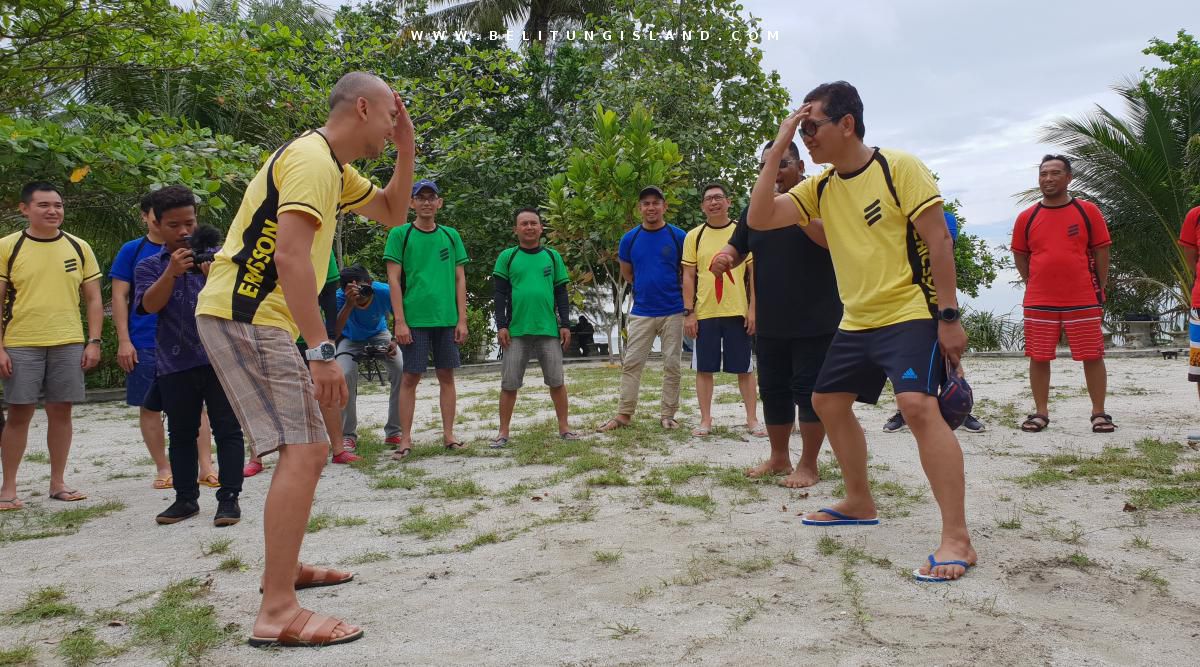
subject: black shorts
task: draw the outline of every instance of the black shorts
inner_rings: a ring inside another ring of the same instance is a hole
[[[820,422],[812,407],[812,393],[834,334],[827,334],[819,336],[786,338],[757,336],[755,342],[757,350],[759,390],[766,425],[789,425],[798,418],[801,423]]]
[[[944,360],[938,344],[938,322],[931,318],[904,322],[874,329],[855,331],[839,330],[834,337],[814,389],[815,393],[853,393],[858,395],[858,401],[873,404],[877,402],[885,381],[891,380],[895,393],[917,392],[935,396],[944,378]]]

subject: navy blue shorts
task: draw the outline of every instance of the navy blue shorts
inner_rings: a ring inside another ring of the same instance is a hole
[[[944,359],[937,340],[938,322],[932,319],[921,319],[868,330],[854,331],[839,330],[834,336],[814,389],[814,393],[853,393],[858,395],[858,401],[873,404],[877,402],[885,381],[891,380],[895,393],[915,392],[936,395],[944,377]]]
[[[405,373],[423,374],[427,370],[431,354],[433,361],[433,367],[437,369],[454,369],[461,365],[459,347],[454,341],[454,327],[431,327],[427,328],[410,328],[413,344],[401,346]]]
[[[152,348],[136,349],[138,361],[132,371],[126,375],[126,401],[128,405],[141,407],[145,405],[147,395],[156,377],[156,350]]]
[[[745,319],[741,317],[718,317],[699,320],[694,356],[694,370],[705,373],[725,372],[738,374],[751,372],[751,338],[745,329]]]

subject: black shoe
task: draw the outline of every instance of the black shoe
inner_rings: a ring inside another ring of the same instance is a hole
[[[156,522],[161,525],[174,524],[196,515],[199,511],[198,502],[177,500],[164,511],[156,516]]]
[[[972,415],[968,415],[962,426],[963,429],[972,433],[979,433],[986,430],[986,426]]]
[[[884,425],[882,430],[886,433],[894,433],[906,427],[906,423],[902,414],[898,410]]]
[[[213,524],[218,527],[229,526],[237,524],[240,520],[241,515],[239,503],[237,499],[218,501],[218,508],[214,517]]]

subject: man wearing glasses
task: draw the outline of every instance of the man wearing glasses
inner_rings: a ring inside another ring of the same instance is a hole
[[[856,89],[844,81],[820,85],[807,95],[802,106],[783,121],[752,194],[748,218],[750,228],[768,230],[800,224],[812,239],[829,247],[845,311],[814,388],[813,405],[824,424],[843,473],[846,495],[842,501],[805,516],[802,523],[813,526],[878,525],[877,509],[868,484],[866,436],[853,411],[854,401],[876,402],[886,380],[891,380],[899,407],[916,439],[920,457],[942,515],[942,540],[923,566],[912,573],[919,581],[946,581],[961,578],[977,559],[966,525],[964,467],[961,446],[940,413],[936,395],[947,369],[955,373],[968,339],[958,317],[953,249],[943,215],[942,199],[932,174],[916,157],[897,150],[872,148],[864,143],[863,105]],[[783,195],[775,194],[778,166],[799,126],[812,160],[833,165],[816,178],[803,181]]]
[[[712,272],[725,271],[753,253],[753,294],[757,305],[755,344],[758,363],[759,388],[771,447],[769,459],[745,472],[750,477],[778,474],[787,475],[779,484],[791,488],[809,487],[819,482],[818,455],[826,432],[812,406],[812,391],[843,312],[829,251],[816,243],[796,224],[768,231],[752,230],[745,224],[748,208],[728,243],[713,261]],[[804,179],[804,165],[794,141],[779,161],[775,184],[775,193],[786,193]],[[803,445],[800,459],[793,469],[789,452],[792,428],[797,419]],[[775,142],[769,142],[763,152],[768,153]],[[760,161],[759,172],[766,167]]]
[[[685,334],[696,340],[693,356],[693,367],[696,371],[696,390],[701,416],[700,424],[691,432],[695,436],[708,436],[712,427],[711,412],[715,372],[736,373],[746,413],[746,430],[756,437],[765,437],[767,433],[758,422],[754,375],[751,371],[751,338],[755,330],[755,303],[752,289],[747,289],[748,272],[745,267],[754,261],[748,256],[743,264],[716,275],[707,271],[716,255],[726,246],[737,225],[728,218],[730,202],[725,186],[711,182],[702,190],[702,209],[707,221],[690,230],[685,237],[682,261]]]

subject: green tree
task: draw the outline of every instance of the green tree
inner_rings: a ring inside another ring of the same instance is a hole
[[[944,209],[956,216],[958,223],[958,237],[954,246],[957,287],[960,292],[973,297],[978,297],[980,290],[990,287],[996,278],[998,270],[1006,267],[1006,263],[993,252],[984,239],[965,232],[967,221],[959,211],[961,203],[956,199],[945,203]]]
[[[464,30],[486,35],[495,32],[504,33],[508,26],[523,22],[523,32],[534,42],[544,43],[549,40],[551,29],[562,29],[579,26],[590,16],[608,13],[615,3],[611,0],[400,0],[399,5],[440,8],[419,18],[413,23],[413,27],[433,27],[445,30]]]
[[[617,252],[621,235],[641,223],[637,211],[639,190],[651,184],[662,187],[667,197],[669,221],[680,200],[677,194],[685,179],[678,147],[674,142],[657,135],[649,111],[636,104],[624,124],[619,123],[617,112],[597,106],[593,114],[593,142],[585,148],[578,148],[571,154],[566,171],[550,178],[546,220],[552,228],[549,238],[564,255],[564,260],[572,270],[574,283],[585,287],[597,285],[609,291],[611,311],[605,308],[601,331],[609,331],[617,321],[623,323],[629,306],[625,298],[627,285],[620,273]]]

